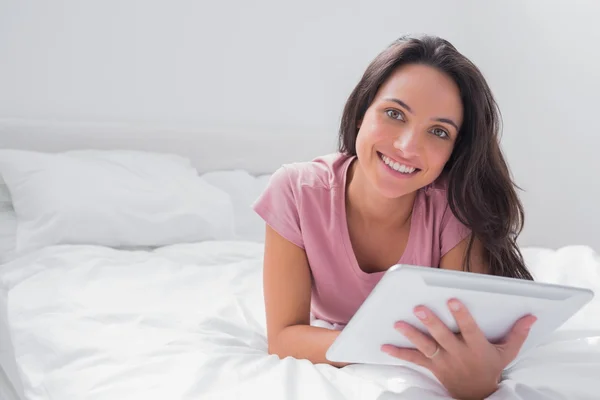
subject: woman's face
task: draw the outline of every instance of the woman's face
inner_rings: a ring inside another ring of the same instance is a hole
[[[361,122],[356,142],[356,149],[360,167],[370,182],[385,198],[396,198],[412,192],[433,182],[441,173],[452,152],[462,121],[463,109],[458,86],[451,78],[438,70],[425,65],[409,64],[401,67],[395,71],[381,87]]]

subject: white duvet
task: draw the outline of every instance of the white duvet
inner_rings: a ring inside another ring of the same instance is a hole
[[[88,246],[56,246],[26,256],[0,267],[0,288],[5,301],[3,311],[8,331],[0,336],[3,368],[21,382],[24,397],[29,400],[240,399],[380,399],[447,399],[446,392],[432,376],[418,369],[353,365],[342,369],[289,358],[282,360],[267,354],[261,271],[262,244],[246,242],[207,242],[198,244],[172,246],[151,252],[131,252]],[[526,354],[507,376],[500,389],[491,399],[598,399],[600,395],[600,296],[557,332],[550,342]],[[568,247],[557,251],[530,249],[526,251],[527,260],[538,279],[593,288],[600,294],[600,258],[586,247]]]

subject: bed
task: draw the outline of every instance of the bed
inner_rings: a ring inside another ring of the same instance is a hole
[[[252,167],[198,164],[182,154],[156,149],[111,148],[91,149],[74,144],[43,153],[40,139],[27,148],[22,135],[13,135],[15,151],[0,150],[0,170],[6,182],[0,184],[0,398],[9,400],[90,399],[355,399],[449,399],[445,391],[429,373],[418,368],[354,365],[341,369],[290,358],[282,359],[267,353],[262,287],[262,223],[249,206],[268,182],[269,174],[281,160],[275,159]],[[597,399],[600,388],[600,296],[596,298],[542,344],[524,355],[506,374],[501,389],[489,399]],[[537,280],[588,287],[600,294],[600,256],[591,247],[574,245],[555,249],[523,247],[527,263]],[[147,228],[160,221],[161,231]],[[326,322],[313,320],[314,325],[327,326]]]

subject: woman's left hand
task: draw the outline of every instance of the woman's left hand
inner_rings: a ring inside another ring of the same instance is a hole
[[[449,308],[457,323],[460,333],[455,335],[431,310],[421,306],[415,308],[415,314],[428,329],[431,338],[409,324],[399,321],[395,327],[409,340],[415,345],[416,349],[400,348],[390,345],[383,345],[382,350],[395,357],[417,364],[430,370],[446,388],[453,397],[461,400],[484,399],[496,391],[504,368],[516,357],[529,332],[530,328],[536,320],[535,316],[528,315],[518,320],[509,333],[501,343],[493,344],[488,341],[464,305],[455,299],[451,299],[448,304]]]

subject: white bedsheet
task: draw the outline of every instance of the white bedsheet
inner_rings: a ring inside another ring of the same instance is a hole
[[[16,246],[17,219],[14,210],[7,208],[3,208],[1,203],[0,206],[0,264],[8,261],[12,257],[14,257]]]
[[[7,301],[3,310],[9,330],[9,337],[14,353],[13,361],[24,389],[23,397],[29,400],[163,399],[380,399],[447,399],[444,389],[428,374],[418,369],[356,365],[341,369],[290,358],[283,360],[267,355],[261,272],[262,244],[246,242],[208,242],[198,244],[178,245],[147,252],[129,252],[91,246],[57,246],[24,256],[0,267],[0,293]],[[500,390],[490,399],[570,399],[597,399],[600,387],[600,299],[596,299],[574,318],[548,343],[525,355],[509,373]],[[555,251],[532,249],[525,252],[537,278],[547,281],[557,281],[600,289],[600,258],[586,247],[570,247]],[[10,360],[6,356],[1,361],[5,370]]]

